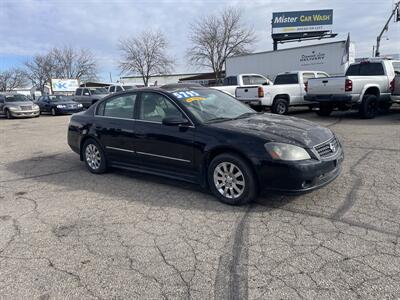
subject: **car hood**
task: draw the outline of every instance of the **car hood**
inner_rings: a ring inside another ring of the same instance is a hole
[[[35,104],[31,101],[19,101],[17,102],[7,102],[6,105],[11,106],[32,106]]]
[[[53,102],[50,104],[55,105],[65,105],[76,104],[74,105],[78,104],[78,103],[74,101],[61,101],[57,102]]]
[[[268,142],[268,141],[288,143],[310,148],[326,141],[333,137],[332,131],[315,123],[307,121],[303,119],[278,115],[274,114],[265,113],[250,116],[246,118],[239,119],[210,124],[211,126],[233,131],[254,135],[264,139]]]

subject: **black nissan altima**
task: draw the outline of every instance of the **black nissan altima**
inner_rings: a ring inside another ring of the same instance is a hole
[[[68,133],[68,143],[92,173],[104,173],[110,166],[197,183],[204,187],[208,187],[222,202],[230,204],[243,204],[255,199],[259,191],[265,189],[286,192],[305,192],[321,187],[335,179],[340,174],[343,157],[343,151],[340,143],[331,130],[298,118],[256,112],[232,97],[218,90],[187,84],[166,85],[160,88],[143,88],[110,95],[90,107],[87,111],[76,114],[71,117]]]

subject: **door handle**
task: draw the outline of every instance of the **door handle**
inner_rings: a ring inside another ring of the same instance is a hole
[[[245,89],[244,92],[248,92],[248,89]]]
[[[325,83],[328,83],[328,80],[324,80],[321,82]]]

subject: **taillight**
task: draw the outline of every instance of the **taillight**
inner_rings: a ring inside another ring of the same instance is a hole
[[[390,83],[390,91],[393,93],[395,89],[395,79],[393,79]]]
[[[308,92],[308,82],[305,82],[304,84],[304,88],[305,92]]]
[[[345,82],[345,90],[346,92],[351,91],[352,91],[353,87],[353,83],[352,80],[348,79],[346,79]]]
[[[264,92],[263,87],[258,87],[258,96],[259,98],[263,98],[264,96]]]

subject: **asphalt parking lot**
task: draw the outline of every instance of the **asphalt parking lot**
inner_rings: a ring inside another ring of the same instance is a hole
[[[66,143],[67,116],[14,120],[0,119],[0,299],[129,299],[171,299],[295,299],[299,298],[336,299],[400,299],[400,106],[388,113],[369,120],[357,119],[354,113],[334,113],[331,117],[321,118],[310,112],[296,112],[291,115],[315,121],[331,128],[339,137],[345,149],[344,169],[340,177],[325,188],[300,196],[262,194],[253,205],[233,207],[219,203],[215,198],[197,187],[189,184],[118,170],[102,175],[91,175]]]

